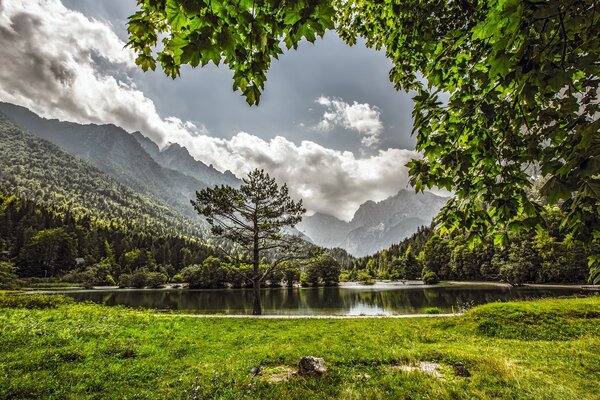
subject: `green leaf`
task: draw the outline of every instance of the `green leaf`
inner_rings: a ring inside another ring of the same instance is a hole
[[[167,16],[167,22],[171,25],[174,30],[178,31],[188,24],[188,19],[184,11],[180,5],[177,0],[167,0],[166,5],[165,11]]]

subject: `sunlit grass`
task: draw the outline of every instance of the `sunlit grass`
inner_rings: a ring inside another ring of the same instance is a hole
[[[87,304],[71,304],[54,301],[50,309],[0,308],[0,398],[184,398],[196,392],[200,398],[297,399],[325,398],[370,399],[461,399],[465,398],[546,399],[595,399],[600,391],[600,297],[491,304],[473,309],[464,316],[456,318],[268,320],[155,316],[149,312]],[[278,377],[295,366],[304,355],[324,356],[330,372],[323,378]],[[402,372],[393,366],[414,364],[420,361],[440,363],[444,380],[423,372]],[[472,374],[470,378],[457,377],[451,365],[462,362]],[[250,374],[251,368],[263,367],[263,373],[255,377]]]

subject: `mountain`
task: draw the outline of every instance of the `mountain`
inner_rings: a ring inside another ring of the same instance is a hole
[[[187,235],[197,238],[202,232],[200,221],[196,222],[191,221],[172,209],[129,188],[83,160],[64,151],[59,147],[20,128],[0,112],[0,191],[9,194],[13,193],[22,198],[33,200],[63,215],[67,213],[77,219],[85,219],[96,225],[129,231],[133,230],[150,234],[169,232],[175,235]]]
[[[301,223],[296,226],[297,229],[305,235],[310,238],[313,243],[329,248],[338,247],[352,230],[352,225],[327,214],[317,213],[313,215],[304,217]]]
[[[234,174],[229,171],[222,173],[214,168],[212,165],[208,166],[192,157],[187,149],[175,143],[169,145],[161,151],[158,145],[150,139],[144,136],[139,132],[133,132],[133,136],[147,153],[162,167],[177,171],[188,176],[192,177],[208,186],[223,185],[223,184],[235,187],[239,187],[241,182]]]
[[[358,208],[350,222],[342,221],[332,216],[318,213],[305,219],[296,227],[316,244],[326,247],[341,247],[355,256],[362,256],[374,253],[400,241],[417,231],[418,227],[425,225],[429,225],[434,217],[447,202],[447,198],[438,196],[428,192],[418,194],[408,190],[401,190],[397,194],[379,202],[367,201]]]
[[[81,124],[42,118],[25,108],[6,103],[0,103],[0,110],[18,125],[34,134],[59,146],[66,151],[83,159],[102,171],[130,187],[139,193],[168,205],[183,215],[200,220],[192,208],[189,201],[194,197],[196,190],[217,184],[232,184],[238,180],[230,173],[224,174],[193,159],[187,150],[177,145],[171,145],[166,152],[161,152],[156,144],[138,133],[133,135],[114,125]]]

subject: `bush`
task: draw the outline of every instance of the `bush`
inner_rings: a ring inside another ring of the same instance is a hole
[[[166,275],[159,272],[151,272],[146,274],[146,286],[150,287],[151,288],[157,288],[162,286],[166,283],[167,279]]]
[[[423,311],[424,314],[439,314],[441,313],[441,309],[438,307],[426,307],[428,308],[424,308]]]
[[[75,303],[72,298],[65,295],[56,295],[34,294],[32,295],[10,295],[0,296],[0,308],[15,308],[38,309],[47,309],[56,308],[60,306]]]
[[[213,257],[209,257],[200,265],[192,265],[185,268],[180,272],[183,277],[184,281],[188,283],[190,288],[216,288],[225,287],[228,280],[228,272],[226,267],[222,265],[221,261],[217,258]]]
[[[182,275],[180,274],[175,274],[171,279],[171,283],[178,284],[183,283],[184,281],[184,279]]]
[[[360,271],[358,274],[358,278],[357,278],[360,283],[366,285],[373,285],[374,283],[370,274],[366,271]]]
[[[349,271],[345,271],[340,273],[340,277],[339,278],[340,282],[346,282],[351,281],[351,274]]]
[[[142,288],[146,287],[147,283],[147,278],[148,272],[144,269],[137,269],[131,276],[131,286],[135,288]]]
[[[301,272],[300,277],[300,283],[302,287],[307,287],[311,286],[311,284],[308,279],[308,276],[306,272]]]
[[[422,280],[424,284],[429,285],[437,284],[439,282],[439,278],[435,272],[429,271],[424,270],[424,272],[422,276]]]
[[[121,288],[132,287],[132,275],[130,274],[121,274],[119,278],[119,287]]]

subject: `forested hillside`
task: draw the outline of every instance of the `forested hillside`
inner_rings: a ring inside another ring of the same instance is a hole
[[[60,213],[68,211],[75,219],[84,218],[88,219],[96,226],[124,230],[130,230],[152,234],[162,234],[169,233],[194,237],[199,237],[201,233],[201,224],[189,221],[167,207],[137,193],[78,158],[63,151],[56,146],[25,131],[17,126],[2,114],[0,114],[0,190],[8,194],[15,194],[20,198],[34,200],[39,204]]]
[[[600,244],[597,240],[585,243],[574,239],[560,228],[564,215],[557,207],[546,207],[544,213],[546,224],[532,231],[513,236],[507,246],[499,246],[488,240],[478,244],[470,244],[465,235],[457,232],[450,235],[441,235],[429,227],[422,227],[413,236],[374,255],[357,259],[349,276],[355,279],[362,273],[363,279],[383,278],[388,279],[419,279],[429,274],[432,284],[439,279],[448,280],[499,280],[518,285],[524,283],[585,283],[589,275],[588,256],[600,253]]]
[[[139,134],[131,134],[121,128],[111,124],[82,124],[43,118],[23,107],[0,102],[0,111],[18,126],[27,130],[31,133],[58,146],[63,150],[84,160],[106,174],[146,197],[167,205],[179,213],[197,222],[201,220],[190,206],[190,200],[194,198],[195,191],[205,187],[217,184],[234,184],[239,181],[231,173],[224,174],[193,159],[185,149],[173,147],[171,151],[161,152],[156,144]]]
[[[52,207],[0,192],[0,260],[5,259],[13,260],[17,267],[17,273],[23,277],[61,277],[68,273],[79,282],[86,278],[96,284],[115,284],[119,276],[132,273],[141,268],[171,276],[185,265],[202,262],[207,256],[214,254],[212,248],[190,238],[170,233],[149,233],[136,227],[127,229],[122,225],[98,224],[96,219],[88,217],[87,210],[76,216],[63,206]],[[83,272],[94,276],[81,277],[75,276]]]

